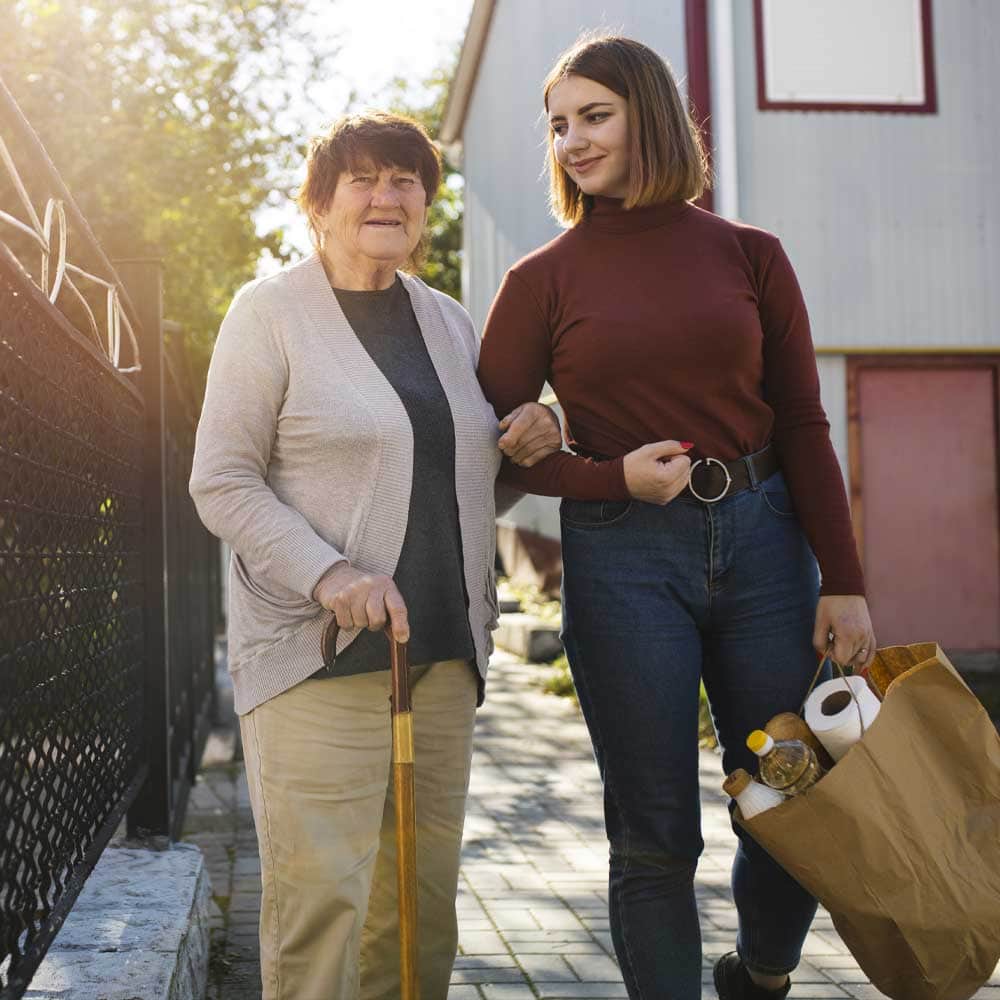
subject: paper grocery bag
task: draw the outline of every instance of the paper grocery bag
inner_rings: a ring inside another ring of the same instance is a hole
[[[1000,738],[990,718],[936,644],[925,643],[879,651],[896,675],[901,657],[914,664],[890,683],[879,714],[860,742],[816,785],[776,807],[740,823],[801,884],[824,905],[848,948],[875,986],[894,1000],[967,1000],[989,978],[1000,957]]]

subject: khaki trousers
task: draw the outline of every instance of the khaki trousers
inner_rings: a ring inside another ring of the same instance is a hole
[[[240,719],[251,804],[257,831],[262,881],[260,948],[264,1000],[389,1000],[400,997],[393,796],[391,784],[390,684],[388,671],[333,679],[308,680],[253,709]],[[467,662],[452,660],[412,668],[419,923],[420,1000],[445,1000],[458,940],[455,904],[478,681]]]

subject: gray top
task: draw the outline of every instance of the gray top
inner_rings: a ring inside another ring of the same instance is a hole
[[[475,651],[468,623],[462,549],[455,489],[455,450],[454,423],[448,401],[431,360],[405,288],[398,278],[389,289],[378,291],[333,290],[354,333],[398,395],[407,412],[413,431],[413,471],[406,534],[393,578],[406,603],[411,631],[408,653],[409,662],[416,665],[452,659],[474,659]],[[335,659],[335,677],[389,668],[389,650],[386,635],[365,630]]]
[[[312,599],[315,585],[333,565],[347,557],[356,568],[394,575],[408,525],[413,466],[413,427],[399,396],[355,335],[331,289],[318,253],[244,287],[232,302],[215,345],[197,437],[190,488],[203,523],[232,546],[228,614],[229,656],[237,713],[241,715],[314,674],[320,665],[322,632],[332,616]],[[479,343],[467,313],[453,300],[405,273],[401,276],[455,425],[455,494],[458,506],[470,629],[480,675],[485,676],[497,614],[494,584],[494,481],[500,461],[496,415],[483,397],[475,374]],[[338,639],[338,652],[347,647],[358,631],[344,629]]]

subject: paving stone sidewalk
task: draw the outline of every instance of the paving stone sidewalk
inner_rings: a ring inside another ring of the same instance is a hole
[[[607,909],[607,851],[603,828],[600,785],[583,721],[572,703],[541,693],[539,679],[545,668],[524,664],[500,652],[492,663],[487,701],[478,718],[475,757],[465,837],[459,907],[461,943],[448,1000],[544,1000],[560,998],[626,998],[609,935]],[[201,846],[207,858],[218,907],[213,920],[209,1000],[254,1000],[260,995],[256,927],[259,910],[259,868],[243,766],[233,762],[234,732],[226,727],[213,733],[200,779],[192,794],[186,839]],[[701,759],[704,853],[698,869],[697,891],[704,941],[703,998],[715,998],[710,966],[718,955],[733,948],[736,918],[729,887],[729,870],[735,845],[720,785],[721,771],[718,755],[704,750]],[[884,996],[870,985],[833,929],[829,917],[821,911],[813,925],[790,997],[805,1000],[838,997],[872,1000]],[[974,999],[1000,1000],[1000,973]]]

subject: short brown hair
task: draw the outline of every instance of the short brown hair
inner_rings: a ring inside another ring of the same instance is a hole
[[[366,111],[339,118],[325,134],[314,137],[309,146],[306,178],[297,195],[297,203],[307,217],[314,242],[318,245],[321,237],[315,226],[315,215],[326,211],[333,197],[340,175],[345,172],[358,170],[370,163],[377,168],[396,167],[418,173],[425,191],[427,207],[432,203],[439,187],[442,170],[440,154],[422,125],[406,116],[382,111]],[[423,238],[414,253],[412,263],[418,263],[423,255]]]
[[[624,208],[670,201],[696,200],[709,185],[708,167],[700,133],[678,91],[677,84],[667,63],[653,50],[637,41],[619,36],[584,37],[562,55],[544,81],[544,100],[547,113],[551,89],[567,76],[576,75],[600,83],[627,101],[629,134],[629,176]],[[577,223],[588,213],[594,199],[584,194],[555,158],[554,133],[548,130],[547,162],[550,184],[549,204],[556,218],[569,226]]]

